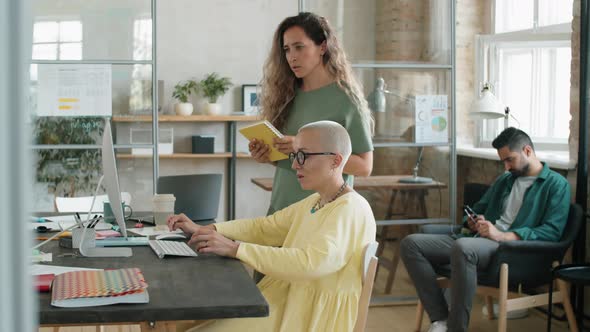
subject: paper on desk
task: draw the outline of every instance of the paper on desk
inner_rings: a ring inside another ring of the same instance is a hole
[[[51,274],[55,274],[56,275],[64,273],[73,271],[90,270],[101,270],[99,269],[85,268],[77,267],[59,266],[40,264],[35,264],[31,265],[31,275]]]
[[[174,231],[172,231],[156,229],[156,227],[145,227],[141,228],[128,228],[127,231],[141,236],[149,236],[165,234],[178,233],[183,233],[182,230],[178,229]]]

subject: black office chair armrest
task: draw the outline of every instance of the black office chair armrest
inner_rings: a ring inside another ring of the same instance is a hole
[[[528,254],[530,253],[535,255],[558,254],[558,255],[567,249],[567,244],[561,242],[541,241],[536,241],[518,240],[516,241],[509,241],[501,242],[498,251],[499,253],[504,252],[511,255]]]
[[[482,284],[497,284],[499,276],[500,267],[502,263],[507,263],[509,267],[509,281],[510,285],[516,285],[520,283],[533,287],[544,284],[549,280],[553,262],[561,260],[566,249],[566,244],[562,242],[534,241],[509,241],[502,242],[487,269],[482,277]]]

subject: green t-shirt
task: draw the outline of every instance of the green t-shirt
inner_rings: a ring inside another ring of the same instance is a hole
[[[290,104],[286,125],[281,131],[284,135],[295,136],[300,128],[306,124],[322,120],[329,120],[337,122],[347,129],[351,139],[353,155],[373,151],[370,129],[363,122],[360,114],[346,93],[337,86],[336,82],[318,89],[305,92],[298,90],[293,100]],[[291,163],[287,159],[278,161],[274,178],[272,195],[268,214],[271,214],[288,206],[310,195],[313,191],[302,190],[296,176],[296,172],[291,167]],[[352,187],[353,183],[353,176],[344,174],[344,178]]]

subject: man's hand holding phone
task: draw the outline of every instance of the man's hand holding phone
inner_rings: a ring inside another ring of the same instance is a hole
[[[467,205],[465,205],[464,208],[464,212],[466,213],[467,217],[467,226],[473,233],[477,233],[478,231],[478,222],[481,220],[485,220],[484,216],[480,216],[476,213]]]

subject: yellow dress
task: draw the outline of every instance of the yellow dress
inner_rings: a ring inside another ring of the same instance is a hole
[[[319,198],[319,194],[314,194],[270,216],[252,219],[245,219],[216,224],[218,232],[229,238],[241,241],[236,257],[266,275],[258,285],[269,305],[270,316],[261,318],[243,318],[218,320],[198,331],[279,331],[283,332],[310,331],[352,331],[357,317],[357,310],[361,287],[361,266],[363,249],[370,242],[375,241],[376,225],[370,206],[364,198],[355,192],[349,192],[312,214],[311,209]]]

